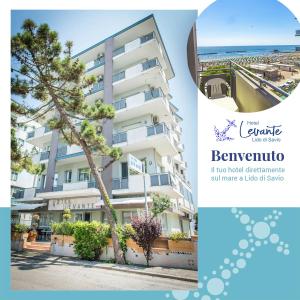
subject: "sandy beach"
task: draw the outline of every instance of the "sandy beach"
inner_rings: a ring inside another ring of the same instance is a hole
[[[200,70],[202,66],[205,70],[208,67],[212,66],[225,65],[229,65],[230,60],[233,61],[242,66],[247,66],[251,64],[260,63],[270,64],[273,63],[280,63],[291,64],[296,65],[296,63],[300,64],[300,52],[292,52],[290,53],[275,53],[267,55],[259,56],[248,56],[228,58],[224,59],[207,61],[203,61],[199,60],[200,68]]]

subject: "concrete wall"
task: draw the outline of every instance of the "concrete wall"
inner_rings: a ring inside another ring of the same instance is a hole
[[[153,249],[153,258],[150,262],[150,266],[168,267],[189,269],[196,270],[198,269],[197,254],[197,241],[193,241],[194,245],[194,251],[190,253],[178,252],[171,251],[167,249]],[[66,243],[63,245],[53,242],[52,241],[50,253],[54,255],[76,257],[73,244]],[[142,265],[146,265],[146,260],[143,253],[133,248],[129,247],[126,253],[126,259],[128,263],[133,264]],[[100,260],[109,260],[114,259],[113,247],[107,245],[103,250]]]
[[[248,79],[242,74],[237,71],[235,72],[236,76],[236,103],[239,108],[239,112],[256,112],[264,110],[272,107],[280,102],[280,101],[256,85]]]

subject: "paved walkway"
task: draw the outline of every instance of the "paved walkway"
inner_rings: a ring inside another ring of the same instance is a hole
[[[44,261],[52,263],[73,266],[80,266],[91,267],[109,270],[115,270],[115,271],[131,273],[135,274],[146,275],[177,280],[186,281],[193,283],[197,283],[197,271],[191,270],[173,268],[157,267],[149,267],[133,265],[121,265],[110,263],[80,260],[81,259],[76,258],[57,256],[52,255],[45,253],[40,253],[28,251],[24,252],[12,252],[12,257],[23,259],[27,259],[40,261]]]

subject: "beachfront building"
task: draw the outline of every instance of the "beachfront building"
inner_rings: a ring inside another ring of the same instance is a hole
[[[25,211],[19,213],[16,207],[21,207],[21,203],[26,199],[32,199],[35,193],[34,187],[37,176],[29,173],[25,170],[18,172],[11,170],[11,193],[12,215],[12,223],[20,223],[30,225],[31,221],[32,214]],[[23,125],[16,128],[16,136],[18,144],[24,154],[26,153],[31,154],[38,150],[32,144],[27,142],[27,135],[38,127],[40,126],[37,122],[29,120],[29,119],[23,116],[14,116],[17,120],[16,122]],[[37,204],[32,204],[30,208],[35,208]]]
[[[274,80],[278,79],[280,75],[279,70],[279,68],[268,64],[250,64],[249,69],[250,67],[250,70],[257,74],[263,75],[262,76],[263,78],[269,80]]]
[[[93,87],[85,91],[86,100],[91,103],[99,99],[114,106],[116,111],[115,119],[101,124],[103,133],[109,145],[121,147],[124,157],[102,172],[102,177],[109,194],[113,206],[116,210],[119,223],[129,223],[132,217],[144,211],[144,192],[143,175],[132,175],[128,170],[127,155],[131,154],[145,163],[147,202],[151,206],[151,193],[157,192],[168,195],[172,202],[172,207],[160,216],[164,235],[177,231],[192,233],[191,222],[194,210],[191,188],[186,176],[187,165],[183,158],[184,145],[181,140],[182,130],[180,124],[182,120],[178,112],[178,108],[173,104],[168,81],[174,77],[174,72],[153,14],[130,26],[94,45],[74,56],[86,64],[86,73],[97,77],[98,81]],[[33,197],[25,199],[19,210],[20,214],[26,208],[24,203],[31,205],[37,203],[38,207],[32,210],[29,205],[27,211],[40,215],[40,226],[46,226],[53,222],[61,221],[64,208],[71,208],[73,221],[80,220],[90,221],[95,220],[106,222],[103,206],[99,191],[92,176],[85,156],[81,148],[75,145],[66,145],[60,133],[56,130],[50,131],[45,124],[28,133],[27,142],[41,150],[33,157],[33,161],[46,164],[46,171],[37,179]],[[100,169],[103,162],[100,156],[97,162]]]

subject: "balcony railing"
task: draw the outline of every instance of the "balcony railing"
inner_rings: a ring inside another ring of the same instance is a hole
[[[113,137],[113,144],[117,144],[119,143],[126,142],[127,140],[127,132],[119,132],[121,133],[114,134]]]
[[[41,152],[40,157],[40,161],[49,159],[49,157],[50,151],[43,151],[45,152]]]
[[[126,99],[121,99],[119,100],[114,102],[113,105],[115,109],[115,110],[119,110],[125,108],[126,108],[127,104],[126,106]]]
[[[67,146],[61,146],[63,147],[59,147],[57,151],[57,158],[59,158],[66,155],[67,153]]]
[[[113,74],[112,81],[115,82],[121,80],[125,78],[125,71],[122,71],[118,73],[114,75]]]
[[[161,186],[172,185],[172,180],[169,173],[160,173],[158,174],[154,174],[150,175],[150,180],[151,186]]]
[[[230,69],[233,65],[233,68],[237,70],[242,71],[246,74],[248,79],[252,78],[258,83],[261,88],[265,90],[264,86],[267,86],[278,93],[282,96],[286,97],[290,96],[290,94],[266,80],[261,78],[253,73],[247,69],[232,61],[230,61]]]
[[[86,72],[87,72],[93,69],[101,66],[105,64],[105,58],[106,57],[102,56],[101,57],[96,59],[95,61],[94,59],[94,63],[93,66],[92,66],[88,68],[87,68]]]
[[[161,88],[154,88],[156,89],[150,89],[149,91],[145,91],[144,93],[145,95],[145,101],[147,101],[155,98],[162,97],[164,96],[162,91]]]
[[[160,64],[157,58],[156,58],[149,60],[143,63],[142,64],[143,71],[147,70],[151,68],[153,68],[157,66],[160,66]]]
[[[112,180],[112,188],[113,190],[124,189],[128,189],[128,178],[116,178]]]
[[[113,51],[113,57],[114,57],[121,54],[125,52],[125,46],[122,46],[114,50]]]
[[[15,191],[12,195],[12,198],[16,199],[20,199],[24,198],[24,190],[17,190],[19,191]]]
[[[94,84],[91,90],[84,94],[86,95],[84,96],[88,95],[93,94],[100,91],[104,90],[104,81],[102,80]]]
[[[63,191],[63,185],[56,185],[58,186],[53,186],[50,192],[54,192]],[[48,192],[47,190],[46,192],[44,187],[39,187],[41,188],[36,188],[36,193],[41,193]]]
[[[140,38],[140,42],[141,44],[153,39],[154,39],[154,32],[152,32],[150,33],[145,35]]]
[[[157,123],[159,124],[152,125],[147,127],[147,136],[150,136],[159,134],[164,133],[168,135],[169,135],[169,129],[166,125],[165,123]]]

